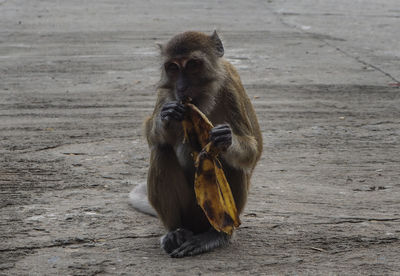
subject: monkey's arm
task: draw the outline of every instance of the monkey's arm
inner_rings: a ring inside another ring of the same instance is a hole
[[[226,151],[221,154],[223,159],[232,166],[236,168],[247,169],[252,169],[255,165],[259,157],[258,148],[257,142],[254,136],[248,135],[238,135],[232,134],[232,143],[230,147]]]
[[[261,155],[262,149],[262,138],[256,115],[248,97],[244,94],[244,90],[236,96],[225,97],[230,100],[227,103],[227,109],[226,113],[231,115],[226,118],[229,133],[227,136],[225,128],[225,133],[220,136],[227,142],[226,146],[226,150],[221,153],[222,158],[233,167],[241,169],[253,169]]]
[[[180,122],[183,118],[184,110],[182,106],[171,100],[168,96],[168,91],[164,91],[162,88],[158,92],[157,100],[152,116],[145,121],[145,133],[149,146],[162,145],[168,144],[171,145],[175,144],[178,139],[182,134],[182,130]]]
[[[236,132],[231,129],[238,126],[227,124],[221,124],[213,128],[210,132],[210,139],[214,145],[221,150],[221,154],[222,158],[232,166],[236,168],[246,169],[247,168],[253,168],[259,157],[259,149],[257,139],[253,135],[249,134],[243,133],[243,129],[239,129],[242,131],[239,135],[234,133]]]

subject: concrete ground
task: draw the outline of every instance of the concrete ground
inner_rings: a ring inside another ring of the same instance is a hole
[[[400,275],[400,4],[399,0],[329,1],[308,0],[290,1],[279,0],[257,1],[116,1],[106,0],[78,1],[0,0],[0,275],[340,275]],[[225,44],[226,58],[236,65],[257,112],[264,136],[264,153],[254,175],[250,198],[235,239],[228,247],[204,255],[173,260],[160,250],[157,239],[165,232],[157,219],[135,212],[128,204],[128,193],[136,184],[145,182],[149,153],[141,131],[142,120],[152,112],[160,66],[155,42],[163,42],[180,31],[197,30],[211,33],[216,27]]]

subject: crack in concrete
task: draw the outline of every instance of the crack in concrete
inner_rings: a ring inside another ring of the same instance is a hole
[[[283,25],[291,29],[294,29],[301,33],[309,35],[313,39],[315,39],[322,42],[326,45],[332,48],[333,48],[347,57],[352,59],[365,66],[368,66],[381,73],[396,83],[400,83],[400,80],[396,79],[394,76],[380,68],[368,62],[363,60],[359,57],[351,54],[337,46],[329,42],[325,39],[321,37],[315,36],[320,34],[305,31],[299,28],[295,25],[289,23],[285,21],[282,15],[284,15],[282,13],[272,10],[271,9],[272,14],[274,14]]]
[[[162,236],[160,235],[162,234],[150,234],[146,235],[139,235],[125,236],[106,239],[107,238],[79,238],[79,237],[68,239],[59,239],[55,240],[52,244],[43,245],[23,246],[11,248],[4,248],[0,249],[0,252],[11,252],[23,250],[33,250],[49,248],[67,246],[81,244],[94,243],[92,244],[108,241],[112,241],[126,239],[150,238],[158,237]]]
[[[32,250],[48,248],[66,246],[78,244],[91,243],[95,242],[95,240],[94,239],[82,238],[72,238],[74,239],[60,240],[55,240],[54,243],[46,245],[23,246],[12,248],[8,248],[0,249],[0,252],[9,252],[23,250]]]
[[[376,221],[383,222],[393,222],[400,221],[400,218],[347,218],[341,220],[330,222],[312,223],[315,224],[321,224],[319,225],[326,224],[334,224],[353,223],[359,223]]]
[[[397,79],[389,73],[378,67],[372,64],[361,59],[360,57],[351,55],[351,54],[345,51],[339,47],[328,42],[322,39],[316,38],[319,40],[323,42],[327,45],[335,49],[343,54],[348,57],[353,59],[362,64],[366,66],[368,66],[383,74],[392,80],[397,83],[400,83],[400,80]]]

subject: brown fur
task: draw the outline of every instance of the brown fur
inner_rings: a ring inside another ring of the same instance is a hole
[[[258,122],[252,105],[243,87],[238,73],[230,63],[221,57],[220,41],[216,33],[212,37],[196,32],[188,32],[175,36],[166,45],[161,47],[162,55],[166,61],[171,58],[196,56],[203,59],[204,63],[203,81],[198,83],[192,92],[195,96],[194,102],[208,117],[214,125],[229,123],[233,133],[233,142],[226,152],[221,154],[222,165],[233,194],[238,211],[242,212],[246,202],[252,172],[262,152],[262,138]],[[168,79],[163,69],[155,107],[153,114],[145,123],[145,132],[151,152],[150,165],[148,177],[148,191],[149,201],[155,209],[166,228],[170,231],[180,228],[188,229],[198,234],[205,231],[211,227],[203,212],[197,204],[194,192],[194,166],[188,146],[183,143],[183,136],[182,125],[178,122],[172,121],[166,124],[160,120],[160,112],[163,105],[170,101],[178,100],[173,80]]]

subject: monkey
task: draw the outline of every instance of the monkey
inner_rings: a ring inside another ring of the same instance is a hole
[[[219,158],[233,195],[238,213],[242,212],[247,200],[251,176],[263,150],[262,136],[256,114],[243,86],[239,75],[234,66],[224,58],[224,47],[216,31],[210,35],[200,32],[188,31],[174,36],[165,44],[159,44],[162,59],[161,76],[157,90],[157,98],[153,113],[144,123],[145,134],[150,151],[150,162],[147,181],[147,195],[152,208],[146,207],[142,200],[146,195],[146,189],[142,186],[131,192],[131,204],[144,212],[158,216],[168,232],[160,238],[161,248],[170,256],[176,258],[200,254],[228,244],[230,239],[229,235],[215,230],[208,221],[203,211],[197,203],[194,188],[195,168],[189,145],[184,143],[182,124],[186,108],[181,99],[190,97],[192,101],[209,119],[215,127],[210,131],[210,139],[214,146],[221,150]]]

